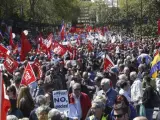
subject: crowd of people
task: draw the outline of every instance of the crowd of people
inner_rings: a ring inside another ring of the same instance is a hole
[[[125,40],[119,41],[118,40],[113,43],[109,40],[105,43],[100,41],[96,38],[96,43],[92,45],[92,50],[88,49],[86,44],[73,45],[77,47],[76,56],[71,61],[69,53],[64,56],[53,53],[50,60],[45,53],[35,53],[34,50],[29,53],[25,61],[19,63],[18,68],[11,75],[7,70],[3,70],[3,78],[10,101],[11,105],[7,116],[7,120],[68,120],[66,119],[73,120],[152,120],[153,116],[154,108],[159,106],[160,101],[157,97],[160,90],[160,77],[158,72],[156,78],[152,78],[150,72],[152,68],[151,63],[155,55],[159,54],[159,48],[158,39],[145,38],[141,39],[138,38],[132,42],[128,36]],[[28,62],[32,62],[37,58],[41,66],[42,72],[41,78],[37,78],[37,81],[27,86],[21,85],[21,81],[24,70]],[[52,91],[67,90],[68,94],[69,103],[75,107],[74,111],[69,108],[69,112],[75,113],[71,118],[54,107],[54,103]],[[107,55],[115,65],[108,69],[104,69],[104,57]],[[156,119],[160,120],[160,115],[158,114]],[[147,56],[150,56],[151,60]],[[155,92],[159,92],[156,95]],[[12,55],[15,59],[14,55]]]

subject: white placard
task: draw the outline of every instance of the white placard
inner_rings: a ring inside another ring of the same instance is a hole
[[[64,113],[64,112],[68,112],[69,106],[68,95],[68,91],[66,90],[60,90],[58,91],[52,91],[54,104],[54,107]]]

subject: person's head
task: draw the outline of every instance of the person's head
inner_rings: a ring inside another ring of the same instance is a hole
[[[55,69],[53,68],[55,67],[51,67],[50,71],[50,75],[55,75],[56,73]]]
[[[144,64],[140,64],[138,67],[138,72],[143,72],[145,68],[145,65]]]
[[[73,82],[74,80],[74,83],[78,83],[81,84],[82,79],[78,77],[73,76],[72,79]]]
[[[43,106],[39,106],[36,110],[36,113],[38,120],[48,120],[48,116],[49,108],[47,106],[41,105]]]
[[[121,71],[122,72],[124,68],[124,64],[119,64],[119,71]]]
[[[94,80],[97,86],[100,87],[101,82],[102,78],[103,77],[97,76],[97,78],[96,76]]]
[[[29,118],[25,117],[21,119],[18,120],[29,120]]]
[[[140,116],[133,119],[134,120],[148,120],[146,117]]]
[[[160,78],[156,79],[156,86],[159,90],[160,88]]]
[[[43,87],[43,82],[44,84],[43,80],[38,80],[37,84],[38,82],[38,87],[41,88]]]
[[[130,71],[128,67],[124,67],[124,74],[129,75]]]
[[[19,76],[15,76],[13,80],[14,81],[16,86],[19,86],[21,81],[21,77]]]
[[[48,93],[46,94],[45,95],[46,101],[46,105],[50,105],[51,101],[51,97]]]
[[[63,116],[60,112],[60,111],[54,108],[50,110],[48,114],[48,120],[63,120]]]
[[[111,86],[110,87],[111,81],[109,80],[111,79],[103,78],[101,82],[101,86],[103,91],[106,92],[108,91]]]
[[[146,83],[146,85],[151,85],[151,78],[147,75],[145,76],[143,77],[145,78],[143,78]]]
[[[18,118],[14,115],[8,115],[7,118],[7,120],[18,120]]]
[[[46,103],[46,97],[44,95],[40,95],[36,97],[36,104],[39,106],[47,104]]]
[[[29,87],[25,86],[22,86],[20,89],[20,91],[17,98],[17,105],[18,109],[20,106],[20,102],[21,98],[25,98],[24,97],[28,99],[30,103],[31,106],[34,106],[34,103],[32,97],[30,93]]]
[[[123,90],[128,91],[129,87],[129,82],[127,81],[122,81],[120,84],[120,86]]]
[[[81,85],[79,83],[75,83],[72,87],[72,89],[73,95],[74,95],[78,98],[80,96],[81,92]]]
[[[130,73],[130,78],[132,81],[136,80],[137,76],[137,73],[134,71]]]
[[[105,104],[101,101],[95,101],[95,99],[92,103],[91,110],[95,117],[97,118],[101,118],[101,117],[103,113],[105,108]]]
[[[118,76],[119,80],[122,80],[127,81],[128,78],[127,77],[125,74],[122,74]]]
[[[17,95],[15,86],[12,85],[7,88],[7,93],[10,99],[16,99],[16,97]]]
[[[99,95],[95,97],[93,101],[98,102],[103,102],[104,106],[106,106],[106,103],[107,99],[105,95]]]
[[[114,115],[113,116],[115,120],[129,120],[129,110],[128,106],[125,105],[123,101],[121,102],[115,103],[113,109],[114,112],[113,113]]]
[[[88,72],[83,72],[82,78],[83,77],[84,79],[88,79]]]
[[[124,95],[118,95],[116,98],[115,103],[113,108],[114,112],[114,116],[115,120],[128,120],[128,118],[130,115],[129,103],[127,99]]]

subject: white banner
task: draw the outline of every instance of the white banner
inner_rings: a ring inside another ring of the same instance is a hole
[[[53,93],[52,91],[53,95],[54,107],[64,113],[64,112],[68,112],[69,105],[68,96],[68,91],[66,90],[61,90],[57,91],[53,91]]]

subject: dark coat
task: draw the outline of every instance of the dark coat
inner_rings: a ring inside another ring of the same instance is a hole
[[[152,94],[153,88],[150,86],[146,88],[143,95],[142,101],[146,109],[147,108],[153,109],[154,108],[151,104],[152,98]]]
[[[23,97],[20,101],[19,109],[21,110],[24,116],[25,117],[29,117],[30,116],[30,112],[34,109],[34,105],[25,97]]]

